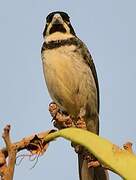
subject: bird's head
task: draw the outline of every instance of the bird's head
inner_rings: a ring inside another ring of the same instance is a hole
[[[65,34],[65,33],[67,34],[71,34],[75,36],[75,33],[70,21],[70,19],[67,13],[58,11],[57,11],[50,13],[46,18],[46,23],[45,28],[43,33],[43,37],[46,37],[54,33],[59,32]]]

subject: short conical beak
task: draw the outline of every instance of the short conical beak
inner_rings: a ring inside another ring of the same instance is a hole
[[[52,24],[56,25],[63,24],[63,20],[61,16],[59,14],[55,14],[52,21]]]

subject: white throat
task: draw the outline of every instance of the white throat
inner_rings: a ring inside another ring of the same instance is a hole
[[[75,36],[69,33],[68,33],[54,32],[56,33],[52,33],[52,34],[47,36],[45,39],[46,42],[54,41],[59,40],[64,40]]]

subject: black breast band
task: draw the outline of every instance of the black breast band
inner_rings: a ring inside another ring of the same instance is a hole
[[[71,38],[62,40],[51,41],[47,43],[45,41],[43,44],[41,51],[44,51],[45,50],[58,48],[62,46],[64,46],[68,45],[66,46],[75,45],[77,46],[79,44],[76,38],[74,37]]]

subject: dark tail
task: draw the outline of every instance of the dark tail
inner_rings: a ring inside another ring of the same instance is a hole
[[[108,175],[107,170],[106,170],[102,167],[101,166],[97,167],[94,167],[88,168],[88,165],[87,160],[84,160],[82,154],[78,154],[78,158],[79,170],[79,176],[80,180],[109,180],[109,176]]]

